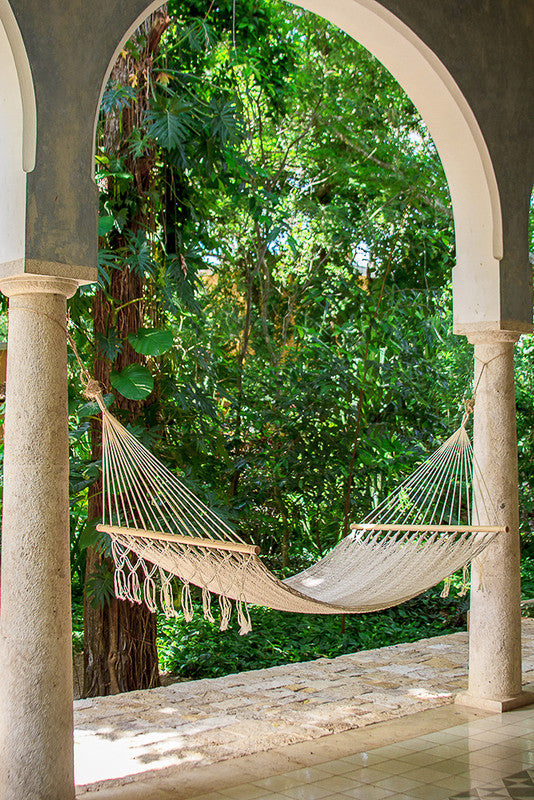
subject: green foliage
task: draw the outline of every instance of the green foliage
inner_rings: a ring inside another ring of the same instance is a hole
[[[110,379],[112,385],[120,394],[129,399],[134,400],[142,400],[148,396],[152,391],[154,387],[154,379],[149,369],[145,366],[137,364],[130,364],[121,372],[111,372]]]
[[[110,599],[114,594],[114,583],[113,570],[106,564],[102,562],[95,570],[88,579],[86,585],[86,589],[90,604],[94,608],[98,608],[108,603]]]
[[[349,476],[353,478],[349,507],[350,522],[366,514],[459,422],[463,397],[471,391],[472,349],[465,339],[453,337],[450,275],[454,260],[454,235],[447,184],[436,149],[416,109],[389,74],[365,49],[324,20],[277,1],[240,0],[235,6],[227,0],[210,7],[173,0],[168,5],[171,18],[149,86],[109,84],[103,97],[102,122],[111,118],[120,129],[128,112],[137,122],[120,152],[109,152],[102,123],[97,137],[97,180],[100,190],[99,290],[110,308],[104,335],[88,336],[95,287],[84,289],[70,303],[77,345],[87,363],[100,358],[110,363],[112,388],[126,399],[146,401],[132,429],[205,501],[246,538],[260,545],[267,564],[282,576],[308,566],[334,546],[342,534]],[[396,610],[348,619],[344,638],[337,618],[307,618],[255,609],[253,635],[220,634],[197,617],[191,626],[160,622],[162,664],[188,678],[335,654],[450,631],[462,624],[466,603],[441,599],[434,590]],[[75,585],[83,583],[85,549],[107,546],[87,519],[87,490],[100,476],[100,461],[91,459],[91,419],[99,409],[70,387],[71,439],[71,536]],[[526,336],[518,348],[518,413],[523,533],[529,559],[534,516],[532,339]],[[122,337],[116,320],[129,304],[115,299],[111,288],[124,271],[140,279],[145,319],[138,333]],[[113,577],[103,571],[89,587],[96,605],[110,597]],[[144,362],[119,369],[116,362],[133,349]],[[137,105],[148,98],[149,108],[136,116]],[[141,175],[151,188],[140,191]]]
[[[334,658],[340,655],[457,631],[465,626],[466,601],[455,598],[442,601],[435,589],[395,609],[373,614],[347,616],[345,620],[345,633],[341,633],[341,621],[339,616],[329,616],[289,614],[262,608],[251,608],[253,627],[251,634],[240,637],[235,622],[224,635],[214,626],[204,620],[199,609],[191,623],[185,623],[181,615],[174,621],[159,620],[159,650],[161,668],[183,678],[196,679],[221,676],[230,673],[322,658]]]
[[[170,330],[160,329],[156,329],[140,328],[137,332],[128,336],[128,340],[135,351],[140,354],[154,357],[162,355],[172,347],[173,343],[173,335]]]

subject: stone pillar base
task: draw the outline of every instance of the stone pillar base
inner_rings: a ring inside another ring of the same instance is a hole
[[[514,697],[497,700],[488,698],[478,697],[468,692],[463,692],[456,696],[455,700],[455,704],[468,707],[496,713],[502,713],[525,706],[534,704],[534,692],[523,691]]]

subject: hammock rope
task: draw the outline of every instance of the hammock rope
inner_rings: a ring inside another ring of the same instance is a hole
[[[361,522],[351,525],[351,532],[333,550],[313,566],[286,580],[278,580],[259,559],[259,548],[246,542],[213,511],[207,507],[106,409],[99,386],[92,382],[85,392],[96,400],[102,413],[103,493],[103,521],[96,528],[112,537],[116,597],[138,603],[143,602],[154,612],[159,604],[168,617],[177,616],[177,603],[172,593],[176,577],[182,584],[179,603],[187,621],[193,616],[190,586],[201,587],[203,614],[212,621],[212,594],[219,595],[221,630],[228,628],[233,600],[236,604],[240,634],[251,630],[248,603],[291,612],[328,614],[373,612],[404,602],[445,579],[447,592],[450,574],[464,567],[506,528],[490,524],[497,516],[476,461],[466,427],[473,405],[468,403],[461,425],[436,451]]]

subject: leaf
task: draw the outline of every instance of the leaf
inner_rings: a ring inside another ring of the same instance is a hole
[[[156,329],[140,328],[137,332],[129,335],[128,339],[133,349],[140,354],[150,356],[159,356],[168,351],[173,346],[173,335],[171,331],[167,329]]]
[[[118,114],[125,108],[130,106],[132,101],[135,97],[135,91],[132,87],[123,85],[119,83],[112,84],[110,80],[104,92],[101,103],[101,110],[106,115]]]
[[[114,582],[113,571],[103,561],[93,572],[86,582],[86,589],[90,604],[95,609],[101,608],[108,604],[114,595]]]
[[[114,328],[110,328],[107,333],[107,336],[98,332],[95,335],[95,344],[97,352],[107,357],[112,362],[122,350],[123,344],[117,332]]]
[[[114,218],[110,215],[99,217],[98,224],[98,236],[101,237],[107,235],[112,229],[114,225]]]
[[[97,415],[100,413],[100,409],[96,401],[91,401],[83,404],[78,410],[78,415],[79,419]],[[113,394],[106,394],[103,398],[105,406],[109,407],[115,399]]]
[[[236,139],[239,131],[239,124],[236,118],[236,109],[233,103],[228,102],[215,98],[210,101],[210,109],[213,113],[210,128],[213,136],[219,139],[223,146]]]
[[[135,234],[128,232],[126,237],[128,244],[124,260],[124,264],[133,272],[143,278],[154,274],[157,268],[157,265],[152,255],[151,248],[151,244],[147,238],[145,231],[140,230]]]
[[[111,278],[110,274],[112,270],[117,268],[115,253],[112,251],[100,249],[98,253],[98,273],[100,286],[105,289],[109,287]]]
[[[86,549],[89,547],[97,547],[101,541],[101,534],[96,530],[96,526],[98,523],[98,519],[87,520],[87,521],[78,538],[78,545],[80,550]]]
[[[163,148],[171,150],[180,146],[190,135],[194,125],[191,113],[192,107],[190,100],[173,95],[161,108],[151,110],[147,113],[148,135],[155,139]]]
[[[152,392],[154,385],[154,379],[147,367],[137,364],[130,364],[120,373],[113,371],[110,376],[110,380],[112,385],[120,394],[128,399],[135,400],[141,400],[145,398]]]

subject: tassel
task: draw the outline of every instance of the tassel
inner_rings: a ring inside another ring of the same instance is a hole
[[[116,566],[114,574],[114,589],[115,595],[117,599],[123,600],[127,599],[126,594],[125,580],[125,576],[123,570],[123,565],[119,566]]]
[[[446,598],[449,596],[451,585],[451,575],[444,580],[444,586],[442,591],[440,595],[441,598]]]
[[[155,583],[152,577],[150,575],[145,578],[143,588],[143,594],[145,603],[148,608],[152,613],[156,613],[157,609],[156,601],[155,597],[156,587]]]
[[[252,629],[252,625],[248,608],[247,604],[244,600],[240,599],[237,603],[237,615],[239,626],[239,634],[242,636],[248,634]]]
[[[181,605],[185,621],[189,623],[193,618],[194,613],[192,601],[191,596],[189,583],[184,583],[181,593]]]
[[[136,572],[134,567],[131,567],[131,571],[129,577],[128,595],[130,600],[139,604],[141,603],[141,590],[139,581],[138,576]]]
[[[463,566],[462,585],[461,589],[459,593],[459,597],[464,597],[468,592],[469,569],[468,565]]]
[[[227,597],[222,594],[219,598],[219,603],[221,611],[221,615],[220,628],[221,631],[226,631],[229,625],[231,614],[231,604]]]
[[[126,595],[126,577],[124,571],[126,557],[125,556],[126,551],[116,541],[112,539],[111,544],[111,550],[113,561],[115,566],[114,575],[114,590],[116,598],[123,600],[128,599]]]
[[[209,622],[213,624],[215,621],[211,609],[211,594],[207,588],[203,586],[202,593],[202,601],[204,618]]]
[[[167,620],[168,619],[173,618],[177,616],[176,610],[175,610],[170,576],[166,574],[161,568],[160,571],[161,584],[160,593],[160,604]]]

